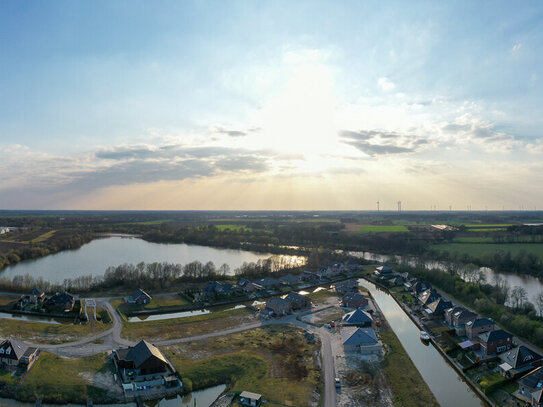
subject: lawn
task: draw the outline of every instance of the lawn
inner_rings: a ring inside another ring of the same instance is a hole
[[[131,315],[134,311],[151,310],[161,310],[166,312],[173,310],[182,309],[191,305],[192,305],[187,299],[177,294],[172,294],[168,295],[160,295],[154,296],[149,304],[142,305],[130,304],[127,303],[123,300],[119,299],[111,300],[111,304],[121,312],[126,315]]]
[[[277,406],[281,405],[296,406],[308,405],[308,401],[320,384],[320,372],[316,365],[318,343],[309,343],[298,329],[282,326],[270,326],[241,333],[188,344],[167,347],[163,350],[178,369],[185,384],[190,383],[194,390],[219,384],[227,384],[232,391],[252,391],[262,394],[270,406]],[[198,355],[198,359],[194,360],[194,355]]]
[[[507,229],[505,228],[471,228],[467,230],[470,232],[491,232],[504,231]]]
[[[453,239],[453,242],[458,243],[491,243],[495,240],[491,237],[458,237]]]
[[[32,368],[17,393],[19,399],[26,401],[33,401],[39,397],[43,398],[43,402],[52,403],[69,403],[67,402],[86,404],[87,399],[91,397],[95,403],[106,403],[114,401],[107,394],[107,390],[93,386],[93,380],[97,373],[112,376],[113,363],[107,359],[107,355],[103,354],[84,358],[64,358],[43,351],[38,360]],[[113,385],[113,377],[110,381]]]
[[[523,251],[534,254],[543,259],[543,244],[531,243],[522,244],[516,243],[507,244],[507,243],[492,244],[476,243],[478,244],[462,243],[452,243],[448,244],[433,245],[431,249],[441,251],[445,250],[451,253],[455,252],[461,254],[465,253],[471,256],[480,256],[489,254],[493,254],[499,251],[506,252],[510,252],[513,256]]]
[[[0,382],[4,382],[8,385],[15,385],[19,381],[18,377],[13,376],[12,372],[6,370],[0,369]]]
[[[407,232],[409,231],[407,227],[402,225],[364,225],[359,229],[359,233],[369,233],[390,232]]]
[[[247,308],[241,308],[232,310],[212,312],[208,314],[199,315],[181,318],[144,322],[123,322],[123,326],[122,335],[130,339],[137,340],[141,339],[156,340],[162,340],[187,337],[233,328],[245,322],[256,322],[252,311],[247,310]]]
[[[339,299],[338,295],[334,292],[328,289],[321,289],[321,290],[307,294],[307,298],[308,296],[310,298],[312,302],[322,301],[326,301],[330,298],[334,298],[334,297]]]
[[[9,304],[19,299],[19,295],[11,294],[0,294],[0,306],[4,306]]]
[[[86,338],[104,331],[112,327],[110,324],[106,324],[99,322],[95,324],[93,332],[90,324],[81,325],[68,323],[54,324],[6,319],[1,319],[0,330],[0,337],[7,337],[12,336],[22,340],[37,343],[55,344],[69,342]]]
[[[396,336],[392,330],[380,330],[381,340],[388,345],[389,349],[383,365],[389,382],[392,388],[394,396],[394,405],[406,407],[427,406],[439,406],[438,402]]]

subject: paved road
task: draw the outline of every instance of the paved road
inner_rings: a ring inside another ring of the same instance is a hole
[[[159,346],[165,346],[201,340],[233,334],[269,325],[289,324],[297,326],[317,335],[321,342],[322,366],[324,381],[324,407],[336,407],[335,373],[334,360],[332,353],[330,332],[324,328],[318,328],[296,319],[298,315],[291,315],[283,318],[245,324],[230,329],[194,336],[153,342]],[[108,309],[113,321],[113,327],[92,337],[73,342],[53,345],[43,344],[28,344],[40,349],[66,357],[83,357],[98,354],[122,347],[135,345],[135,342],[121,338],[122,324],[121,318],[107,299],[96,299],[96,306]],[[314,307],[311,312],[320,311],[327,306]]]

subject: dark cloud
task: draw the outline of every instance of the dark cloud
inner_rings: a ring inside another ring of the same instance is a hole
[[[401,134],[393,132],[385,132],[374,130],[369,130],[353,131],[345,130],[340,132],[339,136],[342,142],[352,146],[365,153],[371,156],[381,155],[400,154],[415,152],[420,147],[429,143],[425,138],[418,136],[405,134]]]

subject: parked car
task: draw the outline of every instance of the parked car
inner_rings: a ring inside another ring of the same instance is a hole
[[[340,388],[341,386],[340,379],[336,377],[335,380],[335,386],[336,388]]]

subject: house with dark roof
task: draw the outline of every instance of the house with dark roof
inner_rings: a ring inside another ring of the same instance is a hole
[[[526,403],[532,406],[543,407],[543,367],[539,367],[517,380],[519,387],[518,391],[514,392],[513,396]]]
[[[413,294],[418,296],[420,294],[425,291],[429,289],[431,289],[431,285],[428,283],[421,281],[416,280],[418,281],[411,282],[410,289],[409,289]]]
[[[359,262],[353,259],[350,259],[346,261],[344,265],[347,270],[351,271],[355,271],[359,269],[360,267]]]
[[[359,288],[359,284],[357,280],[348,280],[346,281],[338,282],[331,285],[331,288],[337,293],[341,295],[348,293],[354,293],[358,292]]]
[[[392,267],[384,265],[385,266],[379,266],[375,268],[374,274],[377,278],[382,279],[389,279],[393,277],[394,276],[394,272],[392,268]]]
[[[489,355],[498,354],[510,350],[513,346],[513,334],[501,329],[491,331],[479,334],[478,339],[482,349],[485,355]]]
[[[308,308],[312,307],[311,306],[311,301],[309,297],[293,292],[292,292],[288,294],[283,298],[287,301],[290,302],[291,308],[293,310],[298,310]]]
[[[465,327],[466,335],[469,339],[473,340],[477,339],[478,335],[487,332],[491,331],[495,329],[495,325],[493,320],[486,318],[474,318],[476,319],[466,322]]]
[[[344,315],[342,319],[342,325],[346,326],[370,327],[373,321],[373,319],[371,315],[359,309],[350,312]]]
[[[432,289],[428,289],[420,294],[418,297],[419,304],[423,307],[426,307],[431,303],[435,301],[440,298],[440,294],[436,291]]]
[[[51,312],[68,313],[72,311],[74,307],[75,303],[75,297],[67,292],[58,292],[50,297],[44,300],[44,308]]]
[[[280,281],[274,278],[269,277],[265,277],[265,278],[260,279],[253,282],[254,286],[260,289],[264,289],[268,290],[269,289],[273,289],[278,287],[282,284],[281,283]]]
[[[452,307],[452,303],[450,301],[446,301],[441,297],[429,304],[425,309],[426,316],[430,319],[438,319],[443,317],[445,310]]]
[[[127,298],[126,302],[130,304],[134,304],[141,305],[148,304],[151,302],[152,298],[150,295],[140,288],[134,292],[133,292],[131,296]]]
[[[445,310],[445,319],[448,325],[455,329],[457,336],[466,336],[466,331],[465,327],[467,322],[472,321],[477,318],[477,314],[459,306],[456,306]]]
[[[341,329],[342,342],[345,352],[358,353],[364,355],[381,355],[383,347],[375,332],[372,328],[361,328],[347,327]]]
[[[313,284],[315,284],[319,282],[320,281],[320,277],[315,273],[305,270],[302,273],[301,277],[303,281]]]
[[[360,308],[364,307],[368,305],[368,299],[364,296],[357,292],[353,292],[355,293],[350,293],[346,294],[342,297],[341,304],[342,307],[351,308]]]
[[[132,347],[113,350],[113,360],[118,373],[121,379],[123,388],[125,395],[133,395],[140,390],[145,390],[164,387],[164,388],[181,390],[182,383],[177,377],[175,368],[158,348],[142,339],[138,344]]]
[[[499,365],[500,373],[506,378],[514,378],[527,373],[542,364],[542,356],[523,345],[521,345],[505,352],[500,355],[501,364]]]
[[[299,276],[291,274],[287,274],[287,275],[279,277],[278,281],[279,280],[281,284],[289,286],[291,285],[295,285],[301,283],[302,280],[301,279]]]
[[[276,316],[283,316],[289,314],[292,310],[292,306],[291,302],[286,300],[282,298],[272,298],[266,301],[266,308],[270,308]]]
[[[39,349],[30,346],[23,342],[12,338],[4,340],[0,344],[0,366],[3,366],[10,370],[14,370],[17,368],[22,368],[26,370],[37,360],[39,353]]]
[[[255,393],[247,391],[244,391],[239,394],[239,402],[242,406],[257,407],[261,406],[262,404],[262,395],[260,394]]]
[[[36,305],[43,302],[45,295],[44,291],[37,288],[33,288],[21,297],[21,300],[25,303],[29,304]]]

